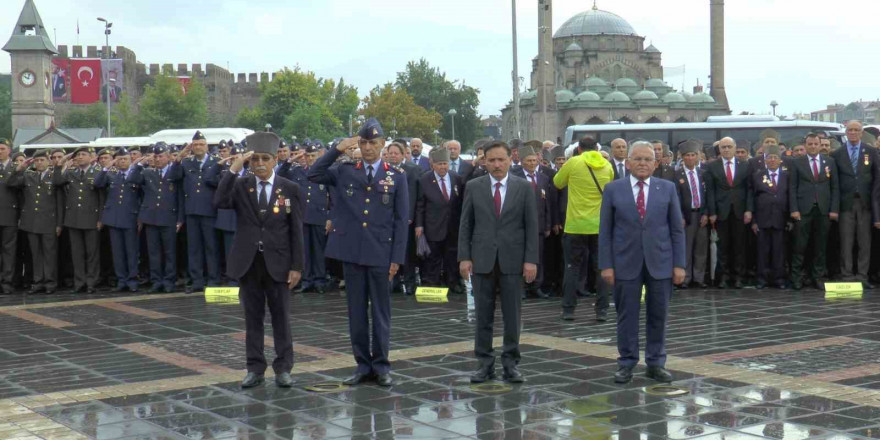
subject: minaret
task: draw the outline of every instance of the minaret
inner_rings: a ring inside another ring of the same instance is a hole
[[[710,37],[711,59],[711,74],[710,93],[717,103],[729,109],[729,105],[725,91],[724,70],[724,0],[710,0]]]
[[[557,133],[555,88],[555,60],[552,37],[553,33],[552,20],[552,0],[538,0],[538,13],[539,51],[537,67],[537,79],[538,83],[536,101],[536,110],[540,112],[540,117],[537,122],[539,126],[529,134],[531,138],[540,137],[540,141],[553,140],[562,133]]]
[[[10,39],[2,49],[10,53],[12,80],[12,103],[11,101],[13,135],[18,128],[30,128],[49,129],[53,122],[55,109],[52,97],[50,84],[52,68],[52,58],[57,52],[48,35],[33,0],[26,0]]]

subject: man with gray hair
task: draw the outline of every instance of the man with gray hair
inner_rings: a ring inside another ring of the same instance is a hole
[[[745,260],[742,245],[746,240],[746,225],[751,223],[751,213],[747,211],[747,197],[749,186],[749,164],[734,157],[736,145],[734,138],[726,137],[718,142],[721,159],[707,163],[706,172],[709,221],[716,229],[718,236],[718,271],[725,271],[724,277],[716,276],[716,279],[721,278],[720,288],[726,289],[730,283],[735,290],[741,288],[745,267]]]
[[[877,150],[869,144],[862,142],[863,126],[859,121],[849,121],[846,126],[846,143],[829,155],[836,161],[838,171],[840,200],[839,227],[839,240],[841,277],[847,281],[855,281],[863,283],[865,288],[873,288],[868,281],[871,247],[872,201],[872,189],[874,185]],[[858,242],[857,269],[853,272],[853,245]],[[828,141],[830,150],[830,139]]]
[[[450,171],[460,176],[466,181],[474,169],[473,165],[470,163],[461,159],[460,155],[461,151],[461,144],[455,140],[450,140],[443,143],[443,148],[449,151],[449,171]]]

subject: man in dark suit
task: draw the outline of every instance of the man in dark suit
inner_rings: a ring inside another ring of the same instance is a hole
[[[742,280],[745,268],[745,256],[742,249],[746,239],[746,225],[751,223],[751,213],[746,213],[749,182],[749,170],[748,163],[735,158],[735,141],[728,136],[719,141],[718,147],[722,158],[710,162],[705,166],[708,189],[707,193],[709,220],[716,230],[718,235],[718,269],[715,277],[722,279],[720,286],[723,290],[729,287],[738,289],[742,287]],[[721,277],[720,271],[727,271]]]
[[[458,233],[460,221],[464,179],[459,175],[449,172],[450,151],[442,148],[435,148],[430,153],[432,172],[423,174],[419,180],[415,218],[415,238],[425,235],[430,251],[422,266],[422,284],[428,286],[447,286],[452,293],[460,294],[465,293],[458,272],[457,255]],[[441,281],[441,269],[446,274],[446,279]]]
[[[846,143],[831,154],[831,158],[835,161],[838,170],[840,199],[839,230],[840,269],[842,279],[846,281],[855,281],[863,283],[865,288],[874,288],[868,282],[868,274],[871,253],[872,193],[875,177],[875,163],[877,159],[877,150],[872,146],[861,142],[863,127],[859,121],[849,121],[846,126]],[[857,269],[854,273],[853,246],[858,243]]]
[[[536,278],[538,260],[538,224],[534,193],[527,181],[510,175],[511,157],[510,149],[504,142],[493,142],[485,146],[485,162],[490,174],[468,182],[463,205],[458,247],[459,268],[462,278],[472,277],[476,314],[475,354],[481,366],[471,376],[471,383],[481,383],[493,378],[495,357],[492,345],[496,290],[500,291],[502,312],[504,322],[502,363],[504,379],[512,383],[520,383],[525,380],[517,368],[520,358],[519,343],[521,311],[522,280],[529,284]]]
[[[615,383],[628,383],[632,378],[632,370],[639,360],[639,311],[642,287],[646,287],[646,338],[645,359],[647,366],[646,376],[661,382],[672,382],[672,375],[664,368],[666,359],[665,340],[667,313],[673,284],[681,284],[685,277],[685,235],[680,205],[674,183],[651,177],[657,161],[648,142],[634,142],[629,155],[630,178],[614,181],[606,185],[602,201],[599,240],[599,266],[603,280],[614,287],[614,297],[618,318],[617,322],[618,370],[615,374]]]
[[[116,275],[117,283],[116,290],[138,292],[138,226],[137,221],[140,204],[140,186],[126,181],[130,172],[131,158],[127,149],[121,148],[114,152],[114,160],[110,168],[103,168],[95,177],[94,186],[105,191],[106,203],[101,217],[103,225],[109,229],[110,238],[113,257],[113,265]]]
[[[376,118],[370,118],[363,125],[357,136],[340,142],[337,147],[318,159],[308,172],[308,179],[314,183],[333,186],[339,200],[335,200],[331,217],[333,222],[325,254],[344,263],[345,280],[352,346],[357,366],[356,373],[343,382],[348,385],[356,385],[375,378],[377,385],[390,386],[394,384],[390,372],[390,283],[405,260],[407,233],[409,214],[407,177],[380,159],[381,150],[384,145],[384,133]],[[346,150],[355,145],[359,146],[363,159],[356,162],[343,162],[335,167],[330,167]],[[372,336],[367,314],[370,309],[372,317]]]
[[[237,223],[231,254],[236,257],[229,260],[229,275],[240,281],[241,289],[240,297],[245,310],[247,366],[248,372],[241,385],[244,389],[262,384],[267,363],[264,354],[264,325],[265,307],[267,303],[271,317],[276,358],[273,363],[276,384],[280,387],[290,387],[293,383],[290,373],[293,366],[293,353],[290,323],[290,289],[300,281],[304,264],[303,234],[302,227],[304,206],[297,184],[274,174],[275,156],[280,140],[274,133],[260,132],[247,136],[247,145],[253,150],[237,158],[221,180],[214,195],[214,203],[219,208],[235,210]],[[254,176],[238,177],[247,159]]]
[[[629,172],[626,166],[626,160],[628,152],[628,145],[627,141],[621,138],[617,138],[612,140],[610,145],[611,149],[611,156],[610,162],[614,171],[614,181],[629,176]]]
[[[405,139],[396,139],[393,143],[386,147],[387,151],[388,162],[393,166],[401,169],[405,174],[408,188],[409,202],[408,233],[405,263],[397,277],[394,287],[395,292],[402,286],[405,295],[414,295],[416,287],[416,269],[419,265],[419,260],[416,252],[415,227],[415,213],[418,190],[419,180],[423,172],[422,168],[409,160],[405,160],[410,150]]]
[[[91,151],[86,147],[80,147],[73,152],[72,157],[75,163],[74,167],[70,167],[71,154],[64,157],[62,173],[58,177],[58,185],[65,185],[66,194],[63,218],[64,226],[68,230],[74,271],[74,292],[82,292],[95,293],[100,270],[98,230],[102,228],[101,219],[104,197],[94,186],[94,180],[100,167],[92,164]]]
[[[702,147],[702,142],[697,140],[689,140],[679,145],[679,151],[683,159],[683,166],[676,172],[677,176],[676,186],[681,204],[682,215],[685,221],[686,249],[686,273],[684,281],[680,287],[686,287],[691,284],[699,288],[706,288],[705,277],[705,271],[707,263],[709,239],[708,222],[708,210],[706,204],[706,180],[704,172],[697,165],[699,161],[699,152]]]
[[[556,199],[553,204],[554,208],[551,221],[551,236],[545,240],[546,250],[544,254],[550,258],[545,257],[544,280],[544,286],[543,291],[551,296],[561,295],[563,292],[565,267],[563,253],[563,244],[564,228],[567,206],[568,187],[556,190]],[[561,146],[556,146],[551,149],[551,159],[557,173],[566,163],[565,148]],[[582,262],[582,273],[586,273],[587,262]]]
[[[790,216],[796,223],[795,243],[792,255],[791,280],[793,289],[800,290],[803,286],[802,280],[804,273],[804,254],[809,246],[813,256],[808,284],[812,284],[818,289],[822,289],[826,269],[825,262],[829,220],[837,222],[840,205],[840,198],[837,165],[833,159],[819,154],[820,140],[817,134],[811,133],[806,136],[805,143],[807,154],[794,160],[790,168]]]
[[[665,154],[670,151],[667,144],[658,140],[651,141],[657,162],[657,166],[651,176],[674,182],[675,180],[675,168],[662,162]]]
[[[413,138],[410,142],[412,162],[416,165],[420,167],[424,172],[430,171],[430,165],[428,157],[422,155],[423,143],[421,139],[417,138]]]
[[[753,173],[750,194],[748,200],[748,211],[753,213],[752,230],[757,236],[757,289],[763,289],[768,281],[774,287],[783,288],[785,283],[784,264],[785,251],[784,246],[784,234],[789,217],[788,208],[789,173],[781,168],[781,153],[778,145],[764,145],[762,151],[765,158],[762,162],[764,166]]]
[[[8,180],[15,171],[16,166],[10,158],[11,149],[8,140],[0,138],[0,291],[5,294],[11,294],[13,290],[12,284],[17,246],[19,211],[19,193],[8,185]]]
[[[455,140],[451,140],[444,143],[444,148],[448,150],[450,158],[449,161],[449,171],[461,176],[466,180],[474,172],[474,165],[464,160],[460,157],[461,149],[461,144]]]
[[[544,278],[545,262],[545,239],[550,236],[554,218],[553,213],[556,208],[557,191],[550,178],[539,170],[538,151],[529,145],[525,145],[519,149],[522,166],[511,171],[512,175],[525,179],[529,182],[535,196],[538,219],[538,245],[539,261],[535,281],[527,285],[523,296],[523,300],[528,295],[536,296],[540,298],[550,298],[541,289]]]

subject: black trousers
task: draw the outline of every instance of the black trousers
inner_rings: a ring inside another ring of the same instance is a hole
[[[408,236],[405,265],[401,269],[401,274],[397,277],[402,279],[402,281],[408,290],[407,294],[413,294],[416,286],[416,269],[419,265],[419,259],[416,253],[416,241],[414,233],[414,223],[408,226]],[[408,291],[412,287],[413,292]]]
[[[718,236],[718,270],[726,272],[720,277],[716,272],[716,278],[722,279],[732,282],[742,279],[745,275],[746,226],[741,218],[737,218],[731,210],[727,218],[723,219],[719,218],[716,223],[716,229]]]
[[[49,291],[53,291],[58,287],[57,276],[57,236],[53,233],[46,234],[28,233],[28,240],[33,261],[33,275],[32,288],[37,288],[42,287]]]
[[[206,286],[215,286],[219,284],[219,255],[217,247],[217,239],[214,227],[215,217],[195,215],[187,215],[187,237],[189,268],[189,272],[194,288],[200,290]],[[204,271],[207,266],[207,275]]]
[[[543,286],[544,274],[546,268],[544,255],[545,243],[545,237],[543,231],[539,231],[538,240],[538,248],[539,262],[537,266],[536,276],[534,282],[525,284],[525,291],[535,293]]]
[[[154,288],[162,287],[168,292],[174,291],[177,277],[176,260],[177,255],[176,250],[176,226],[165,226],[145,225],[145,231],[147,239],[150,269],[150,279]]]
[[[33,277],[33,263],[30,251],[30,246],[28,240],[28,233],[20,229],[18,231],[16,260],[14,270],[13,281],[15,288],[23,288],[29,285]]]
[[[0,284],[3,291],[13,291],[13,278],[17,248],[18,227],[13,226],[4,226],[0,228]]]
[[[598,264],[595,259],[590,259],[590,255],[598,255],[598,234],[564,234],[563,239],[563,250],[565,261],[565,271],[564,275],[562,307],[564,311],[574,311],[578,302],[578,289],[583,285],[584,279],[589,276],[598,278]],[[597,278],[597,297],[595,305],[596,313],[606,312],[609,307],[609,289],[602,280]]]
[[[293,356],[292,337],[290,325],[290,294],[287,284],[276,282],[267,271],[263,254],[257,253],[251,267],[241,280],[240,297],[245,311],[247,371],[261,374],[268,368],[264,353],[264,323],[265,309],[267,302],[271,318],[276,357],[272,367],[276,374],[291,371],[293,364]]]
[[[562,243],[563,235],[552,234],[545,239],[543,278],[542,287],[545,293],[562,292],[562,281],[564,278],[564,261]]]
[[[96,229],[88,229],[66,228],[69,232],[72,263],[74,271],[74,289],[80,289],[86,287],[91,288],[95,288],[99,277],[100,268],[99,251],[99,231]]]
[[[448,236],[446,241],[427,241],[431,252],[424,260],[422,275],[422,285],[426,286],[441,287],[450,287],[457,286],[460,278],[457,260],[457,240]],[[442,279],[441,270],[446,274],[445,279]]]
[[[501,361],[503,366],[508,367],[516,366],[520,360],[519,342],[521,327],[521,307],[523,288],[523,281],[522,274],[512,274],[508,275],[501,273],[497,260],[492,272],[484,274],[472,274],[473,294],[475,303],[476,325],[474,353],[480,364],[480,368],[494,365],[495,358],[493,346],[493,329],[496,303],[495,292],[500,290],[500,297],[503,321],[503,341]]]
[[[303,229],[305,249],[305,271],[303,274],[303,287],[324,286],[326,282],[325,250],[327,241],[327,237],[324,225],[303,224]]]
[[[99,279],[101,283],[111,287],[116,287],[117,281],[125,282],[125,280],[117,280],[114,263],[114,255],[111,244],[109,227],[104,227],[98,232],[99,242],[99,263],[100,267],[99,274]]]
[[[827,238],[830,220],[827,214],[822,214],[817,206],[813,205],[811,209],[805,212],[801,211],[801,221],[796,222],[794,249],[792,255],[792,268],[791,279],[792,283],[800,283],[805,275],[804,262],[804,254],[808,247],[812,250],[813,259],[810,263],[808,278],[812,281],[818,282],[826,274],[826,254]]]
[[[775,228],[768,228],[766,229],[759,229],[757,236],[757,277],[759,281],[765,280],[781,287],[785,283],[784,262],[785,251],[783,242],[784,236],[784,230]]]

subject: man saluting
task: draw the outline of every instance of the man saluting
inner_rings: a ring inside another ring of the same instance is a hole
[[[252,151],[237,157],[219,184],[213,200],[216,209],[235,209],[237,219],[235,236],[230,253],[236,258],[229,258],[227,271],[230,277],[240,281],[242,302],[245,309],[247,374],[241,385],[244,389],[262,384],[267,364],[263,353],[264,345],[263,322],[266,302],[271,316],[276,356],[273,365],[276,383],[280,387],[290,387],[292,383],[293,350],[289,318],[290,314],[290,289],[298,283],[301,277],[304,257],[300,190],[296,184],[274,174],[275,156],[280,140],[274,133],[258,132],[245,138]],[[254,176],[237,177],[248,159]]]

